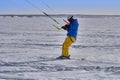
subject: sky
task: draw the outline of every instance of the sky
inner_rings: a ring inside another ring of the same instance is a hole
[[[120,0],[0,0],[0,14],[42,14],[40,10],[44,11],[49,14],[101,14],[116,15],[120,15]]]

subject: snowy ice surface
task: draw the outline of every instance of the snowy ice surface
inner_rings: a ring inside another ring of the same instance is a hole
[[[79,24],[80,25],[79,30],[77,41],[70,47],[71,60],[56,60],[54,59],[60,55],[61,55],[61,47],[64,40],[66,36],[66,31],[63,30],[59,31],[55,29],[52,25],[52,24],[56,24],[54,22],[47,17],[34,17],[30,18],[24,17],[13,17],[15,18],[7,17],[0,17],[0,80],[120,80],[120,26],[120,17],[106,17],[82,18],[78,18]],[[62,25],[66,24],[62,21],[63,17],[55,17],[61,24]],[[80,59],[85,58],[85,61]]]

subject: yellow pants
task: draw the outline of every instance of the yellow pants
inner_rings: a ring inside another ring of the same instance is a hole
[[[73,37],[70,36],[66,37],[66,38],[62,46],[62,56],[69,56],[70,54],[69,53],[69,49],[72,43],[73,43],[77,40]]]

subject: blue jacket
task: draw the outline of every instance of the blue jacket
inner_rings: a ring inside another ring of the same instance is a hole
[[[79,25],[77,19],[74,19],[74,20],[70,25],[68,30],[66,31],[68,32],[67,35],[67,36],[71,36],[75,38],[76,40],[77,36],[78,30]]]

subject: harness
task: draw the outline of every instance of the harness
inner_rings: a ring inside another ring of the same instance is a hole
[[[71,42],[75,43],[74,42],[70,36],[69,37],[71,41]]]

